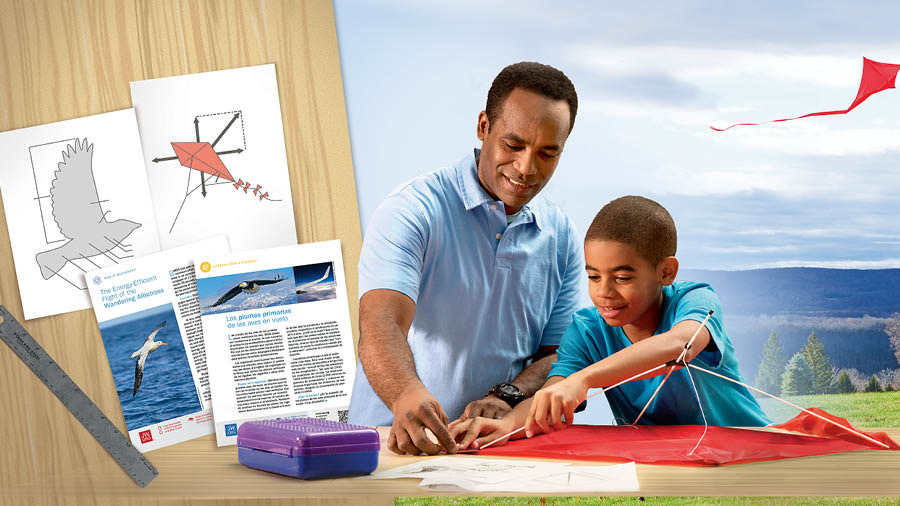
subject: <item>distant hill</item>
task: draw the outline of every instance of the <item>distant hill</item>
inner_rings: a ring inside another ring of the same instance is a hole
[[[763,344],[773,329],[779,337],[788,356],[800,350],[813,330],[823,343],[833,366],[855,368],[869,375],[885,368],[900,368],[890,349],[882,320],[900,311],[900,269],[865,270],[810,268],[777,268],[739,271],[681,270],[678,280],[707,281],[716,291],[722,301],[726,327],[734,343],[743,376],[751,382],[755,380]]]

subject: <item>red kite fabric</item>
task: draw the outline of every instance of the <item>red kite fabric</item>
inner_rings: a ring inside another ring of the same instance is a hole
[[[651,425],[601,426],[575,425],[561,431],[509,442],[505,445],[492,447],[479,451],[478,455],[495,456],[530,457],[598,461],[633,461],[646,464],[701,466],[725,465],[865,450],[882,449],[874,444],[805,413],[801,414],[789,421],[774,427],[803,433],[797,434],[759,430],[709,426],[704,438],[692,455],[688,455],[702,434],[704,427],[696,425],[655,426]],[[900,450],[900,446],[883,433],[864,433],[890,446],[892,450]],[[847,421],[814,408],[818,414],[852,427]]]
[[[777,119],[770,122],[782,122],[814,116],[845,114],[856,107],[870,96],[878,92],[895,87],[895,80],[900,68],[900,64],[893,64],[877,62],[863,57],[863,71],[860,86],[856,98],[847,109],[812,113],[792,118]],[[736,126],[746,126],[759,125],[759,123],[739,123],[721,129],[710,126],[711,129],[720,132],[728,130]]]
[[[235,181],[218,155],[210,144],[206,142],[172,142],[171,144],[182,166],[204,172],[230,181]]]

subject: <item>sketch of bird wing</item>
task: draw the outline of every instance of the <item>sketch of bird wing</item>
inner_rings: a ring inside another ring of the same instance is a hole
[[[249,282],[249,283],[259,285],[259,286],[277,283],[284,280],[286,278],[278,276],[274,279],[268,280],[269,279],[259,280],[254,280]]]
[[[328,278],[331,269],[331,265],[329,265],[325,272],[325,274],[320,278],[314,281],[308,282],[297,286],[296,288],[298,292],[314,285]]]
[[[87,138],[83,142],[76,139],[74,145],[69,145],[62,155],[63,161],[59,163],[50,191],[52,206],[52,214],[62,234],[69,239],[77,238],[85,228],[103,221],[104,217],[98,203],[99,199],[92,170],[93,144],[88,144]]]
[[[209,307],[214,307],[224,303],[241,293],[242,289],[239,285],[232,288],[218,299],[215,303],[214,303]]]

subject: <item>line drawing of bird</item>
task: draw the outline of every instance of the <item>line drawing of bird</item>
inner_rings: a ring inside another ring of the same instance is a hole
[[[325,272],[325,274],[320,278],[314,281],[309,282],[301,284],[296,286],[296,294],[306,293],[310,290],[307,289],[328,278],[331,269],[331,265],[329,265]]]
[[[148,335],[140,349],[131,354],[131,358],[137,358],[135,365],[135,370],[133,390],[133,397],[135,396],[142,382],[144,368],[148,355],[152,352],[157,350],[161,346],[169,345],[162,341],[156,341],[155,337],[160,330],[166,325],[167,321],[164,320]]]
[[[77,259],[87,259],[101,254],[118,264],[108,252],[117,247],[130,253],[121,243],[142,224],[120,218],[112,223],[106,220],[107,211],[103,211],[93,174],[92,166],[93,146],[85,138],[83,142],[76,139],[74,145],[67,145],[67,150],[62,152],[62,162],[58,163],[50,190],[53,217],[62,235],[69,240],[57,248],[38,253],[35,258],[41,270],[42,277],[46,280],[57,274],[67,263]]]
[[[281,276],[276,276],[276,278],[271,280],[267,279],[259,280],[242,281],[223,295],[214,303],[207,307],[215,307],[224,303],[230,300],[241,293],[255,293],[259,290],[261,286],[277,283],[283,281],[285,278]]]

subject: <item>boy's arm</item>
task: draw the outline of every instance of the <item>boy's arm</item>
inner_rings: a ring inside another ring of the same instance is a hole
[[[700,324],[696,321],[688,320],[677,323],[668,331],[639,341],[590,366],[552,384],[548,383],[530,400],[528,413],[524,421],[526,436],[562,429],[571,424],[575,407],[585,400],[588,389],[609,386],[647,370],[678,358]],[[685,357],[685,361],[690,361],[710,343],[710,334],[704,326],[700,331]],[[666,367],[637,378],[644,379],[666,373]]]
[[[450,424],[450,436],[459,443],[458,449],[464,449],[469,447],[478,448],[512,431],[524,426],[533,398],[533,397],[521,402],[501,419],[495,419],[480,417],[456,420]],[[543,389],[565,380],[560,376],[553,376],[544,383]],[[521,431],[502,441],[498,441],[495,445],[504,445],[506,441],[525,437],[525,433]]]

